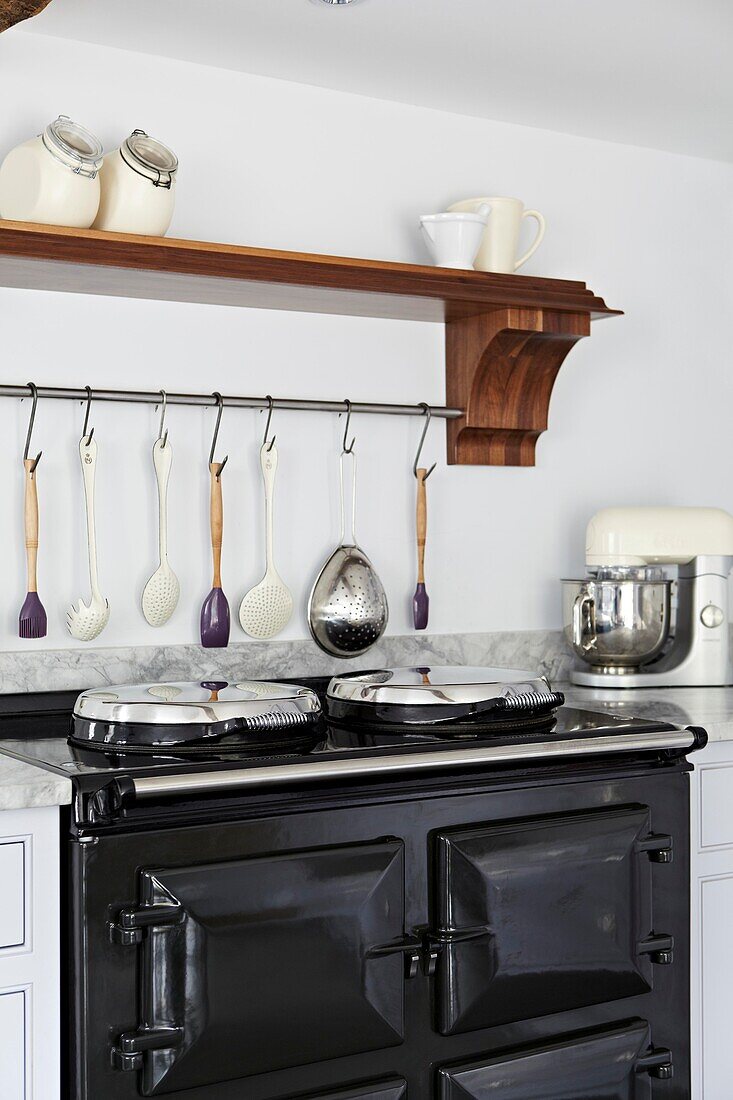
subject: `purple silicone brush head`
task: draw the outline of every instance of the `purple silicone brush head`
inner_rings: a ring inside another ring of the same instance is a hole
[[[47,616],[37,592],[28,592],[19,614],[19,637],[24,638],[44,638],[47,633]]]

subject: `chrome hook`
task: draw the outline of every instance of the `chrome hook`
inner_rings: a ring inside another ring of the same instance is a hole
[[[429,426],[432,413],[429,405],[424,402],[420,403],[424,411],[425,420],[418,448],[413,467],[413,472],[416,479],[418,476],[418,465]],[[437,466],[437,461],[428,469],[423,478],[423,482],[430,476]]]
[[[218,406],[218,410],[214,433],[209,458],[209,467],[214,463],[214,455],[218,437],[223,410],[223,400],[222,396],[218,391],[214,391],[213,395],[216,400]],[[228,460],[228,454],[219,465],[216,475],[217,480],[219,480],[222,472]]]
[[[267,445],[267,451],[270,452],[274,445],[277,437],[274,435],[268,445],[267,435],[269,431],[273,413],[274,403],[272,396],[267,394],[266,399],[268,403],[268,412],[262,446]]]
[[[23,457],[24,462],[28,459],[28,455],[35,417],[38,398],[37,387],[33,382],[26,383],[32,394],[32,406]],[[34,460],[29,472],[32,475],[35,471],[42,455],[42,451],[40,451]]]
[[[347,444],[347,439],[349,430],[351,415],[351,401],[348,399],[344,399],[344,403],[346,407],[346,411],[347,415],[342,444],[342,453],[347,454],[353,453],[355,442],[355,436],[351,438],[351,442]]]
[[[87,437],[87,431],[91,405],[93,395],[91,387],[85,385],[85,389],[87,394],[87,400],[82,438],[85,439],[85,445],[89,447],[94,433],[94,428],[92,428]]]
[[[161,449],[165,447],[168,439],[168,432],[167,428],[164,435],[163,433],[167,404],[167,395],[165,390],[161,388],[160,392],[162,397],[162,405],[158,435],[158,439],[162,439]]]

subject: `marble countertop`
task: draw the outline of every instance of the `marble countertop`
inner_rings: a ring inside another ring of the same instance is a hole
[[[668,721],[681,726],[694,725],[703,727],[707,731],[710,742],[733,740],[733,687],[693,688],[603,689],[581,687],[567,683],[554,685],[565,693],[567,704],[598,711],[610,710],[614,712],[663,721]]]
[[[70,780],[47,769],[20,761],[4,754],[0,754],[0,811],[64,805],[71,802],[72,788]]]

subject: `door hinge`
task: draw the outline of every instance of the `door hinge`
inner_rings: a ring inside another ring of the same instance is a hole
[[[651,962],[660,965],[670,965],[673,961],[674,938],[669,935],[659,934],[657,935],[652,935],[641,941],[637,945],[637,953],[649,955]]]
[[[671,1050],[663,1048],[652,1049],[649,1054],[638,1060],[635,1067],[637,1073],[646,1073],[651,1077],[661,1080],[671,1080],[674,1074]]]
[[[175,925],[181,923],[184,917],[184,911],[182,905],[166,904],[161,904],[122,909],[118,914],[116,921],[110,922],[108,926],[111,942],[128,946],[141,944],[145,928]]]
[[[670,835],[664,834],[651,834],[638,843],[638,850],[642,852],[646,852],[650,861],[655,863],[668,864],[673,862],[673,839]]]
[[[180,1046],[183,1039],[183,1028],[169,1028],[141,1029],[140,1030],[121,1034],[117,1041],[118,1045],[111,1050],[111,1060],[113,1068],[123,1071],[135,1071],[143,1068],[143,1057],[146,1052],[151,1051],[173,1050]]]

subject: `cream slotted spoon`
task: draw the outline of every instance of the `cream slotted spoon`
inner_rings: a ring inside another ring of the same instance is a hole
[[[176,575],[169,565],[167,551],[167,490],[172,462],[172,450],[167,432],[155,442],[153,449],[153,459],[157,482],[159,509],[159,566],[146,583],[142,595],[142,609],[145,618],[150,625],[156,627],[164,625],[170,618],[177,606],[180,594],[180,585]]]
[[[109,603],[100,593],[98,584],[96,538],[94,505],[95,487],[95,473],[97,454],[97,443],[93,436],[93,428],[87,437],[85,424],[85,432],[80,441],[79,448],[84,484],[91,597],[88,606],[80,597],[78,610],[72,605],[67,615],[67,623],[70,634],[78,640],[87,641],[94,640],[104,629],[109,619],[110,611]]]
[[[263,639],[274,637],[284,629],[291,617],[293,609],[292,594],[275,569],[273,555],[273,500],[275,479],[278,461],[278,453],[273,439],[269,444],[265,441],[260,450],[260,459],[265,491],[266,533],[266,571],[262,580],[245,594],[239,607],[239,619],[243,630],[252,637]]]

